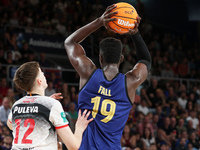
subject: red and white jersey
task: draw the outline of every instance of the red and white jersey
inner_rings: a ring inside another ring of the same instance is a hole
[[[16,102],[14,104],[8,118],[11,123],[12,123],[13,129],[13,135],[14,139],[13,141],[12,150],[57,150],[57,135],[55,129],[63,128],[64,127],[68,126],[68,122],[66,118],[66,116],[61,105],[59,101],[56,100],[49,97],[36,95],[34,96],[26,96],[22,98]]]

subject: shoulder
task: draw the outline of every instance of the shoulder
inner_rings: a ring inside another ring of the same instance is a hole
[[[41,101],[43,101],[44,103],[44,101],[49,104],[53,106],[53,105],[58,104],[59,104],[61,103],[57,100],[47,96],[41,96],[40,99],[41,97]]]

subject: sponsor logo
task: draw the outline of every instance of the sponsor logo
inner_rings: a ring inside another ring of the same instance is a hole
[[[67,122],[66,115],[64,112],[62,112],[60,113],[61,117],[62,118],[64,123]]]
[[[14,109],[13,114],[17,113],[21,114],[22,113],[38,113],[38,106],[34,106],[20,107],[16,106]]]
[[[60,49],[63,48],[63,43],[61,42],[57,42],[59,41],[54,42],[46,40],[39,39],[39,40],[31,38],[30,38],[28,43],[30,44],[28,45],[35,46],[44,47],[48,48],[53,47],[51,48],[56,48]]]
[[[27,98],[23,100],[23,103],[29,103],[34,102],[36,98]]]
[[[128,22],[130,21],[125,21],[121,19],[118,19],[118,24],[129,27],[134,27],[136,25],[133,23]]]
[[[132,15],[134,11],[133,10],[131,11],[126,11],[123,13],[128,14]]]

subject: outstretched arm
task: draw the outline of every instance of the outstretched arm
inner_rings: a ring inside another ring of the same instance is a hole
[[[132,100],[133,102],[133,98],[136,89],[139,85],[143,83],[147,77],[149,70],[150,72],[151,64],[151,56],[146,45],[141,36],[138,30],[138,26],[140,22],[140,16],[138,19],[138,23],[136,23],[136,25],[135,29],[131,30],[130,29],[131,38],[132,38],[136,48],[136,54],[138,59],[138,63],[135,65],[133,69],[126,74],[127,78],[127,85],[129,96]]]
[[[78,150],[81,144],[83,132],[84,132],[90,122],[93,121],[93,118],[92,118],[88,120],[87,121],[89,114],[90,116],[90,112],[87,112],[87,110],[84,111],[82,115],[81,114],[81,110],[79,110],[79,114],[78,119],[76,125],[75,133],[73,134],[69,126],[59,129],[56,129],[57,132],[59,136],[64,143],[67,147],[70,150]]]
[[[96,67],[94,63],[87,57],[83,48],[80,44],[80,42],[81,42],[92,33],[101,27],[104,26],[106,27],[106,24],[110,21],[116,20],[113,18],[108,18],[112,15],[116,14],[116,12],[112,12],[110,11],[116,7],[117,6],[113,5],[107,8],[103,15],[95,20],[79,29],[73,33],[67,38],[66,37],[65,43],[64,43],[67,54],[71,63],[80,76],[80,88],[84,85],[87,80]]]

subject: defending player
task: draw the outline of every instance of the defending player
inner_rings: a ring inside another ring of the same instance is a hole
[[[101,69],[97,69],[93,62],[87,57],[83,48],[79,43],[96,30],[104,25],[107,29],[107,23],[116,19],[109,17],[118,12],[111,12],[111,10],[117,6],[112,5],[107,8],[103,15],[92,22],[84,26],[73,33],[65,40],[65,48],[71,63],[80,76],[80,90],[78,104],[80,109],[87,109],[92,111],[92,115],[90,117],[94,117],[94,121],[90,123],[88,127],[83,134],[83,138],[80,150],[117,150],[121,150],[120,139],[131,108],[134,101],[135,92],[137,87],[146,79],[151,66],[151,57],[146,45],[143,40],[138,31],[138,27],[140,20],[138,16],[138,23],[136,23],[136,27],[129,32],[131,35],[135,43],[137,56],[139,60],[132,70],[126,73],[126,75],[119,73],[119,64],[123,61],[122,48],[122,43],[118,40],[110,37],[101,41],[100,45],[99,58]]]
[[[79,116],[76,125],[76,129],[74,135],[69,126],[64,112],[60,102],[52,98],[44,96],[44,92],[47,86],[46,79],[37,62],[27,62],[19,67],[15,74],[13,81],[20,88],[28,92],[28,94],[13,104],[12,110],[9,116],[7,124],[12,131],[13,129],[13,134],[14,138],[12,148],[14,150],[57,150],[57,132],[60,137],[67,147],[69,149],[78,149],[80,146],[82,138],[82,134],[87,126],[92,120],[87,120],[90,113],[89,111],[86,115],[87,110],[84,111],[82,115],[79,109]]]

